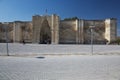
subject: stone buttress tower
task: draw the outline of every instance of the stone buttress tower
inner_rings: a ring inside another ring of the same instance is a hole
[[[113,18],[109,19],[106,19],[105,22],[105,37],[108,42],[109,43],[110,43],[116,40],[117,33],[116,28],[117,30],[117,20]]]

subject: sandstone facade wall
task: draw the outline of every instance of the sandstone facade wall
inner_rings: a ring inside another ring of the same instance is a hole
[[[72,44],[90,44],[91,36],[91,30],[90,26],[94,26],[93,31],[93,43],[98,44],[100,44],[111,43],[111,42],[116,40],[117,34],[117,20],[113,18],[109,19],[101,20],[86,20],[82,19],[70,20],[60,20],[60,17],[54,14],[50,16],[48,15],[41,16],[37,15],[36,15],[32,17],[32,21],[19,21],[3,23],[0,23],[0,42],[5,42],[6,40],[6,31],[7,29],[7,33],[9,41],[10,42],[24,42],[22,41],[33,43],[41,43],[48,39],[50,39],[50,43],[53,44],[57,44],[62,43],[67,44],[65,43]],[[47,36],[44,36],[45,35]]]

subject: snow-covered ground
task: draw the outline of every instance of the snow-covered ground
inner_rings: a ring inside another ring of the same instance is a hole
[[[26,57],[10,57],[12,56],[7,57],[1,56],[0,59],[0,80],[120,80],[120,56],[113,55],[115,56],[97,55],[92,56],[90,55],[71,55],[67,56],[64,55],[60,56],[45,56],[45,58]]]
[[[91,45],[51,45],[47,44],[49,45],[37,44],[28,44],[22,45],[24,44],[12,43],[14,44],[9,43],[8,48],[9,46],[8,50],[9,48],[9,54],[12,55],[56,55],[54,54],[62,55],[60,54],[69,55],[80,55],[78,54],[87,55],[85,54],[91,55]],[[103,54],[107,55],[110,54],[120,54],[120,46],[118,45],[94,45],[93,48],[94,55],[99,54]],[[6,50],[6,44],[4,43],[0,43],[0,55],[6,55],[7,51]]]

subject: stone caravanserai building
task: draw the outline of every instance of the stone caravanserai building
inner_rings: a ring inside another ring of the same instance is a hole
[[[90,20],[78,19],[60,20],[60,17],[55,14],[54,14],[50,16],[48,15],[43,16],[37,15],[36,15],[32,17],[32,21],[20,21],[8,22],[0,23],[0,42],[6,42],[6,35],[9,42],[18,43],[23,42],[23,41],[27,43],[37,43],[44,44],[48,43],[53,44],[90,44],[91,40],[91,27],[89,26],[94,26],[92,29],[93,39],[93,43],[96,44],[102,44],[111,43],[111,42],[116,40],[116,36],[117,32],[116,31],[117,25],[117,21],[115,18],[111,18],[103,20]],[[7,35],[6,33],[7,31]]]

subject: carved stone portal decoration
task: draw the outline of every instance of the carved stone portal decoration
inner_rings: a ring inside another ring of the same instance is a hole
[[[45,15],[47,16],[33,16],[33,23],[32,21],[33,25],[33,42],[35,43],[48,44],[46,43],[51,44],[49,43],[54,44],[58,44],[59,42],[59,17],[55,15],[49,16]]]

